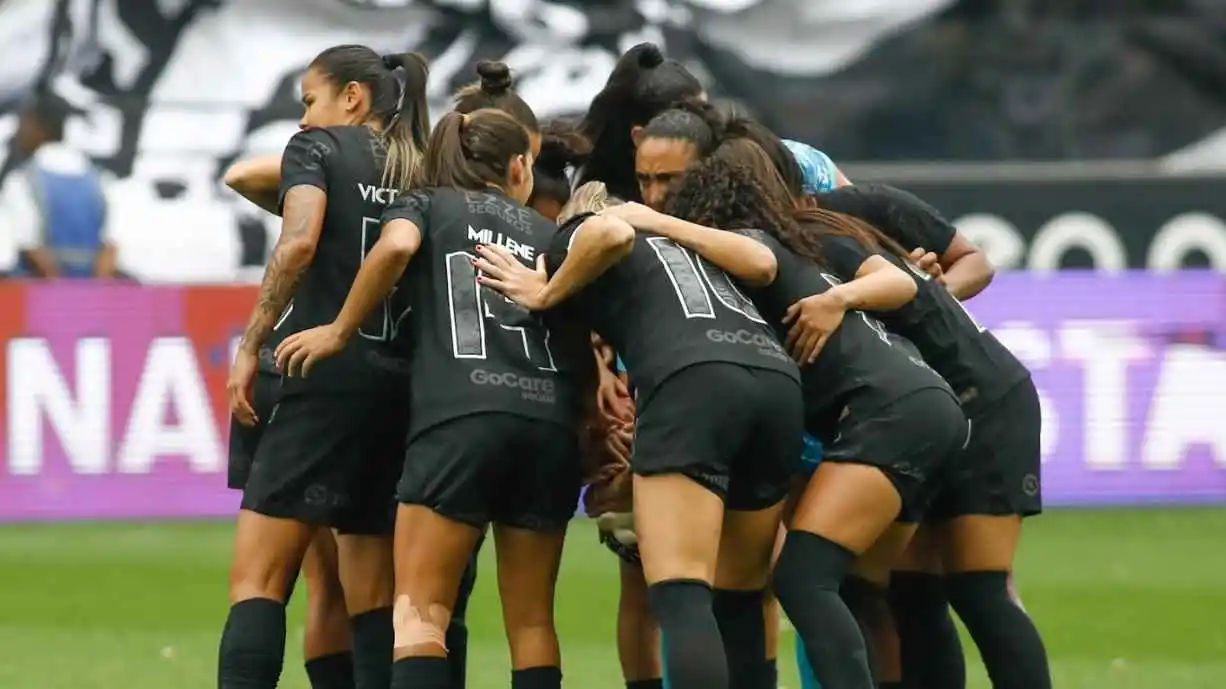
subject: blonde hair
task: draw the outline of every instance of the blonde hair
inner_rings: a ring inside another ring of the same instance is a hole
[[[427,143],[431,133],[426,92],[429,70],[425,59],[416,52],[384,57],[385,64],[391,68],[400,67],[404,70],[405,80],[402,90],[398,109],[382,133],[382,137],[386,147],[386,156],[381,185],[403,190],[421,186],[425,175]]]
[[[595,181],[585,183],[574,190],[569,201],[562,208],[556,221],[560,225],[566,222],[576,215],[587,213],[596,213],[607,208],[622,204],[623,201],[609,194],[606,185],[602,182]]]

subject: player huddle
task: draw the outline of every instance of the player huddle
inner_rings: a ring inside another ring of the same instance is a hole
[[[936,211],[908,193],[880,185],[852,186],[816,149],[781,140],[759,122],[709,105],[699,81],[649,43],[624,54],[581,122],[540,123],[513,90],[506,65],[486,62],[431,132],[426,109],[426,62],[414,54],[382,56],[363,46],[336,46],[318,55],[302,78],[303,126],[279,159],[243,161],[227,173],[227,184],[284,220],[230,378],[232,487],[243,489],[217,679],[222,689],[273,689],[280,678],[286,641],[285,604],[301,570],[307,581],[306,667],[314,689],[454,689],[465,686],[465,607],[475,579],[475,553],[492,530],[514,689],[557,689],[563,680],[553,603],[565,532],[581,492],[622,572],[616,643],[627,688],[762,689],[775,687],[779,605],[797,630],[799,661],[825,689],[964,688],[965,669],[950,606],[970,630],[997,689],[1048,689],[1051,684],[1042,639],[1008,588],[1022,518],[1040,512],[1038,398],[1028,372],[960,303],[987,285],[992,269]]]

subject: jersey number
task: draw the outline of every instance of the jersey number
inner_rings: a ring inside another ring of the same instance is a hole
[[[854,311],[877,337],[886,344],[894,347],[894,343],[889,336],[883,323],[877,319],[869,316],[865,311],[856,310]],[[844,283],[838,277],[828,273],[821,273],[821,275],[832,287]]]
[[[725,307],[757,323],[766,324],[752,302],[737,287],[726,273],[690,251],[663,237],[650,237],[647,242],[664,268],[676,293],[686,318],[716,318],[712,295]]]
[[[979,333],[984,333],[987,329],[981,325],[960,300],[953,298],[953,300]],[[923,281],[929,281],[932,276],[907,260],[906,265],[914,275]]]
[[[399,288],[394,286],[392,293],[382,300],[380,310],[368,317],[366,324],[358,329],[358,334],[368,340],[384,342],[394,340],[399,333],[401,323],[410,310],[407,306],[401,310],[399,307],[393,308],[393,298]],[[362,220],[361,237],[361,264],[365,261],[367,255],[377,240],[381,227],[380,219],[363,216]],[[392,316],[397,310],[399,315]]]
[[[451,335],[453,354],[458,359],[483,359],[487,358],[486,321],[491,321],[501,329],[516,336],[527,360],[542,371],[557,371],[556,365],[549,345],[549,331],[540,325],[530,312],[494,291],[483,287],[477,282],[478,272],[471,262],[477,257],[462,251],[447,254],[444,258],[446,271]]]

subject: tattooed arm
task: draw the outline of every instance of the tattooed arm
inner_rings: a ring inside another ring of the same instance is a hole
[[[292,187],[286,192],[282,206],[282,231],[264,275],[258,299],[240,344],[240,350],[256,354],[267,339],[274,325],[292,298],[300,278],[313,259],[322,228],[327,200],[325,190],[306,184]]]

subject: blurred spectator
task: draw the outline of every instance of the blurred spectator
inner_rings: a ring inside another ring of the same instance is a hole
[[[0,231],[9,236],[19,255],[13,275],[28,277],[114,277],[116,273],[116,251],[105,235],[106,198],[100,173],[86,155],[67,146],[63,141],[66,118],[79,112],[64,99],[50,92],[41,92],[21,112],[15,139],[16,153],[26,161],[5,179],[0,195]]]

